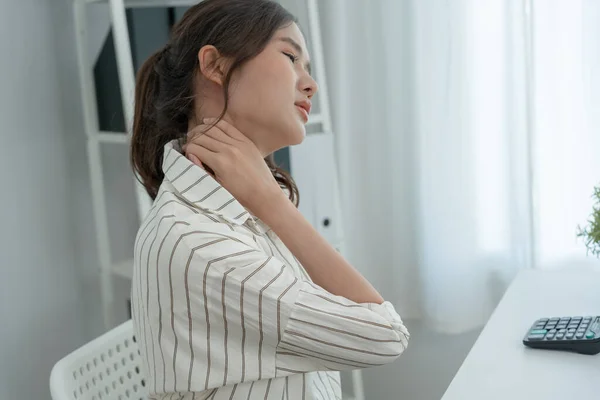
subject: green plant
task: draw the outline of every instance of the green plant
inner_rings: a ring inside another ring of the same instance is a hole
[[[593,206],[593,211],[588,220],[588,226],[583,228],[579,226],[577,236],[584,238],[588,252],[600,258],[600,186],[594,188],[594,192],[593,196],[595,203]]]

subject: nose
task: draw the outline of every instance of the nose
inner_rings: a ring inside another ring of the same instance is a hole
[[[318,90],[318,85],[316,81],[307,73],[301,81],[300,83],[302,92],[310,99],[313,97]]]

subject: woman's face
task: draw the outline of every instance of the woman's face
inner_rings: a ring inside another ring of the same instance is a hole
[[[303,35],[296,24],[293,23],[278,30],[262,52],[234,72],[230,85],[230,95],[227,113],[224,119],[231,123],[254,142],[264,156],[284,147],[301,143],[306,135],[305,127],[310,109],[310,101],[317,90],[317,84],[311,76],[309,57]]]

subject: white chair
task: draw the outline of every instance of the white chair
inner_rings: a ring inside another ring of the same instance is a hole
[[[132,321],[129,320],[71,353],[55,364],[52,370],[50,378],[50,389],[53,400],[146,400],[147,394],[146,382],[143,372],[142,361],[134,333]]]

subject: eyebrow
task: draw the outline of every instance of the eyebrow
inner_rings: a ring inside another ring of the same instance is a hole
[[[278,39],[289,44],[302,56],[303,52],[302,48],[296,41],[289,37],[282,37]],[[309,61],[305,62],[305,67],[310,76],[311,73],[311,65]]]

